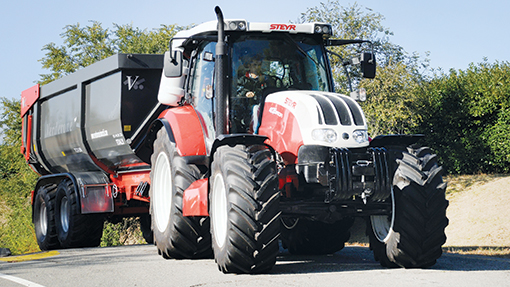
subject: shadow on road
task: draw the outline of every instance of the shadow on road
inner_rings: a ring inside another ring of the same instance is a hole
[[[276,264],[271,273],[274,274],[290,274],[313,273],[377,270],[393,270],[379,266],[379,262],[374,260],[372,252],[367,247],[360,247],[350,246],[332,255],[324,256],[298,256],[283,252],[279,256]],[[485,271],[496,270],[505,271],[510,270],[510,258],[504,258],[493,256],[472,255],[460,254],[444,253],[434,266],[428,269],[433,270],[456,271]],[[475,247],[466,247],[466,250],[470,248],[475,250]]]

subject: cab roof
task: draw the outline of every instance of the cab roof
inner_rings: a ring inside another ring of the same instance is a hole
[[[239,32],[261,32],[265,33],[278,32],[287,32],[293,34],[301,33],[312,34],[322,34],[324,38],[329,38],[332,34],[331,24],[314,22],[316,23],[290,24],[286,24],[271,22],[267,23],[255,22],[248,22],[242,19],[231,19],[229,20],[225,20],[225,26],[224,28],[226,33],[234,31]],[[217,31],[217,21],[209,21],[196,26],[191,29],[177,33],[174,38],[186,38],[198,35],[216,33]]]

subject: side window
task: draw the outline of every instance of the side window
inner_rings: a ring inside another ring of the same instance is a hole
[[[210,42],[211,43],[206,43],[198,48],[196,56],[192,61],[193,65],[192,70],[192,76],[190,86],[191,100],[195,109],[198,113],[201,122],[203,126],[206,138],[206,145],[209,150],[215,137],[213,122],[213,102],[214,68],[215,47],[216,43]]]

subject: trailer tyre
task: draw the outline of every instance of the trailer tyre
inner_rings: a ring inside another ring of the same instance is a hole
[[[446,240],[445,229],[448,224],[446,213],[448,202],[445,198],[446,183],[442,181],[442,168],[437,165],[436,156],[431,153],[430,149],[425,147],[417,149],[409,147],[405,150],[395,152],[396,171],[393,180],[393,186],[391,199],[393,212],[391,216],[371,216],[367,223],[370,246],[374,253],[374,257],[385,267],[423,268],[433,266],[442,253],[442,246]]]
[[[104,219],[104,214],[81,214],[81,208],[78,196],[75,191],[72,181],[68,180],[63,180],[57,188],[56,197],[56,211],[55,216],[58,238],[62,248],[96,247],[100,245],[101,241]]]
[[[282,218],[282,243],[284,247],[288,249],[290,253],[298,255],[318,255],[331,254],[343,249],[350,236],[350,229],[354,222],[354,218],[349,217],[333,223],[327,223],[298,218]]]
[[[211,233],[213,237],[213,247],[215,259],[220,270],[225,273],[258,273],[267,272],[274,266],[279,249],[278,240],[280,233],[280,223],[279,194],[277,183],[276,165],[271,151],[265,145],[237,145],[234,147],[224,146],[219,147],[214,155],[210,184],[210,199]]]
[[[152,165],[150,190],[152,227],[156,246],[159,254],[166,258],[184,259],[201,258],[212,258],[209,218],[205,217],[184,217],[182,213],[183,197],[183,191],[199,178],[200,172],[197,166],[186,163],[176,150],[175,144],[171,142],[165,128],[158,132],[156,141],[154,143],[154,152],[151,158]]]
[[[55,220],[55,190],[54,185],[47,185],[39,188],[35,197],[33,211],[33,221],[37,242],[41,250],[49,250],[58,249],[60,246],[57,235]]]

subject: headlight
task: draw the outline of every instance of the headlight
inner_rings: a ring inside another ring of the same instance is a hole
[[[366,130],[355,130],[353,133],[353,137],[356,142],[360,144],[364,143],[368,141],[368,134]]]
[[[317,141],[321,141],[329,143],[333,143],[336,142],[338,137],[336,132],[334,130],[330,129],[314,129],[312,132],[312,139]]]
[[[247,26],[245,22],[243,21],[227,21],[225,24],[225,28],[226,30],[237,31],[245,31]]]

